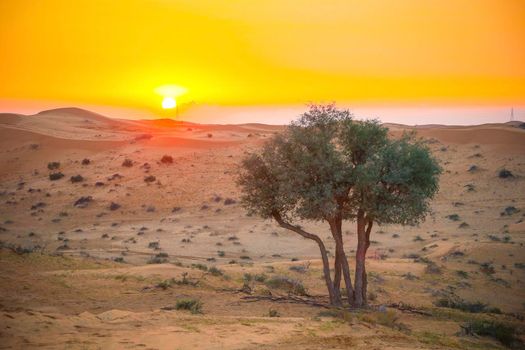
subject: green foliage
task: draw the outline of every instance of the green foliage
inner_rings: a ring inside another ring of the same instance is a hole
[[[60,167],[60,162],[53,161],[55,162],[49,162],[47,166],[49,170],[53,170],[61,168]]]
[[[485,304],[478,301],[476,302],[471,302],[467,301],[457,298],[442,298],[437,300],[435,304],[436,306],[457,309],[465,312],[474,313],[494,313],[499,314],[502,312],[497,308],[493,307],[489,307]]]
[[[60,172],[57,172],[49,174],[49,178],[51,181],[55,181],[60,179],[64,177],[64,174]]]
[[[214,266],[212,267],[207,271],[209,272],[214,276],[222,276],[224,274],[223,271]]]
[[[266,280],[265,283],[267,287],[272,288],[281,289],[286,291],[291,294],[297,295],[301,295],[306,296],[307,294],[306,289],[301,281],[289,278],[285,276],[275,276]]]
[[[362,209],[368,217],[379,223],[416,224],[422,220],[429,211],[429,201],[438,190],[438,177],[441,170],[427,147],[412,135],[407,134],[396,140],[388,139],[388,130],[376,121],[355,122],[348,111],[335,109],[335,105],[313,106],[281,134],[277,134],[265,144],[261,152],[248,155],[243,161],[242,168],[238,181],[243,193],[241,200],[250,213],[270,219],[276,212],[291,222],[292,218],[318,221],[333,216],[336,211],[341,211],[344,219],[354,219],[358,209]]]
[[[203,271],[207,271],[208,269],[208,267],[206,265],[199,263],[195,264],[192,264],[191,266],[192,268],[196,268]]]
[[[513,326],[502,323],[496,321],[478,320],[474,320],[474,321],[467,323],[464,327],[469,334],[473,334],[481,336],[488,336],[496,339],[506,346],[511,346],[515,343],[520,341],[516,337],[516,330]]]
[[[198,314],[202,313],[202,303],[199,301],[195,299],[180,299],[176,301],[175,309],[178,310],[188,310],[193,314]]]

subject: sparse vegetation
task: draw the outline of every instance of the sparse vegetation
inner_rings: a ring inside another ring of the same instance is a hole
[[[166,253],[159,253],[154,256],[153,256],[146,262],[149,264],[160,264],[167,263],[168,261],[168,254]]]
[[[121,205],[117,203],[113,202],[111,202],[111,204],[109,206],[109,210],[114,211],[115,211],[121,208]]]
[[[53,161],[55,162],[49,162],[47,166],[48,169],[51,170],[55,170],[60,168],[60,162]]]
[[[215,266],[211,266],[213,267],[209,268],[208,272],[214,276],[220,276],[224,275],[224,272],[216,267]]]
[[[438,299],[435,303],[436,306],[449,308],[456,309],[466,312],[473,313],[491,313],[500,314],[501,310],[497,308],[493,307],[488,307],[488,305],[480,302],[479,301],[475,302],[469,302],[461,299],[457,297],[453,298],[451,297],[449,298],[444,298]]]
[[[183,298],[185,299],[181,299],[177,300],[175,307],[176,310],[187,310],[191,312],[193,314],[201,314],[202,312],[202,304],[199,300],[195,299],[187,298]]]
[[[166,164],[172,164],[174,160],[173,161],[173,157],[168,155],[164,155],[161,159],[161,163]]]
[[[458,221],[460,220],[460,216],[457,214],[450,214],[452,215],[448,215],[447,218],[452,221]]]
[[[488,336],[493,338],[499,341],[506,346],[513,347],[513,345],[517,343],[520,344],[521,342],[516,336],[516,330],[513,326],[503,323],[495,321],[481,320],[473,320],[462,326],[463,330],[469,335]]]
[[[515,214],[519,212],[520,210],[513,206],[508,206],[499,214],[502,216],[510,216]]]
[[[286,291],[291,294],[298,295],[303,295],[303,296],[307,295],[306,289],[301,281],[297,280],[284,276],[273,276],[264,282],[266,286],[270,288],[281,289]]]
[[[81,197],[74,202],[74,206],[79,208],[83,208],[87,207],[88,204],[93,201],[93,200],[92,196],[84,196],[82,197]]]
[[[122,166],[125,167],[132,167],[133,165],[133,161],[131,159],[127,159],[127,158],[123,161]]]
[[[513,178],[514,176],[511,171],[506,169],[501,169],[498,174],[499,178],[505,179],[509,178]]]
[[[75,175],[70,178],[70,181],[73,183],[83,182],[84,180],[84,178],[80,175]]]
[[[192,264],[191,266],[192,268],[196,268],[203,271],[207,271],[208,269],[209,268],[205,265],[200,263],[195,263],[197,264]]]
[[[144,182],[149,183],[151,183],[156,181],[156,177],[152,175],[151,175],[144,177]]]
[[[64,177],[64,174],[60,172],[57,172],[49,174],[49,178],[51,181],[55,181],[60,179]]]

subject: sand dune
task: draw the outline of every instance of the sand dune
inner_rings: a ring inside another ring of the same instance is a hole
[[[316,246],[268,221],[248,216],[239,205],[235,176],[243,152],[255,149],[283,127],[257,124],[229,125],[207,125],[168,121],[138,121],[114,120],[80,109],[61,109],[30,116],[0,114],[0,240],[5,245],[40,247],[35,254],[19,254],[0,248],[0,324],[1,348],[106,348],[287,349],[360,348],[437,349],[502,348],[495,340],[459,336],[460,325],[467,319],[484,317],[509,322],[523,330],[524,292],[525,131],[512,124],[459,127],[427,126],[414,128],[424,139],[444,169],[439,193],[432,205],[434,213],[419,227],[384,226],[375,228],[369,253],[370,291],[375,294],[374,307],[407,301],[433,316],[390,309],[409,331],[379,323],[377,312],[347,315],[347,320],[320,313],[323,309],[311,305],[249,300],[255,296],[286,296],[286,292],[267,286],[264,282],[250,281],[251,293],[240,292],[246,274],[285,275],[301,281],[311,295],[322,302],[325,291],[321,281],[321,267]],[[452,295],[500,308],[503,314],[472,314],[435,307],[437,298]],[[203,302],[203,315],[170,309],[180,298],[197,298]],[[354,225],[346,222],[344,239],[352,259],[355,242]],[[440,274],[427,274],[426,265],[418,256],[433,261],[440,267]],[[323,237],[330,235],[324,224],[303,224]],[[390,124],[393,136],[413,128]],[[215,275],[202,269],[203,265],[219,267],[223,274]],[[83,208],[73,205],[79,198],[92,197]],[[51,182],[49,173],[62,172],[65,177]],[[165,254],[158,264],[146,264],[159,253]],[[513,177],[499,178],[499,170],[511,170]],[[60,162],[58,169],[48,170],[48,162]],[[160,162],[164,154],[173,157],[173,163]],[[281,317],[269,317],[269,309],[276,309]],[[290,270],[291,266],[304,267],[305,273]],[[327,238],[327,249],[334,251],[334,243]],[[71,176],[81,175],[81,182],[71,182]],[[132,160],[132,167],[122,166],[124,159]],[[168,282],[187,278],[191,283]]]

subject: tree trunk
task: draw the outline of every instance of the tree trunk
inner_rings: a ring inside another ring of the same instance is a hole
[[[356,255],[355,289],[355,307],[362,307],[367,305],[367,277],[365,261],[366,261],[366,253],[370,245],[370,241],[369,238],[373,223],[372,220],[365,218],[364,211],[360,209],[358,210],[357,223],[357,229],[358,243]]]
[[[308,239],[314,240],[318,244],[321,254],[323,265],[323,270],[325,281],[329,294],[330,303],[335,306],[341,306],[341,299],[337,297],[340,294],[335,292],[333,283],[331,279],[330,266],[326,248],[323,242],[319,236],[310,233],[303,230],[297,226],[292,225],[284,221],[279,213],[273,213],[272,215],[279,225],[284,228],[295,232]]]
[[[334,287],[334,291],[336,294],[336,298],[342,299],[341,298],[340,288],[341,280],[341,270],[342,272],[341,258],[339,253],[336,248],[335,254],[334,267],[334,281],[333,283]]]
[[[363,210],[359,209],[357,217],[357,234],[358,242],[356,254],[355,286],[355,306],[360,307],[364,306],[365,301],[367,297],[364,297],[364,291],[363,287],[365,283],[364,278],[366,272],[365,268],[366,246],[366,238],[365,223],[364,214]]]
[[[352,305],[354,298],[354,293],[351,280],[349,267],[348,260],[344,251],[344,248],[341,229],[342,221],[340,217],[330,220],[330,228],[336,244],[336,258],[339,257],[339,264],[344,278],[348,301]]]
[[[370,245],[370,235],[373,224],[373,220],[368,220],[368,222],[365,234],[365,259],[366,257],[366,253]],[[364,305],[367,305],[367,281],[366,264],[363,271],[363,297]]]

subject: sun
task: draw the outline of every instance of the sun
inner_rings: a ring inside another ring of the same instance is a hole
[[[164,97],[164,99],[162,101],[162,108],[167,109],[171,109],[176,107],[176,100],[172,97]]]

